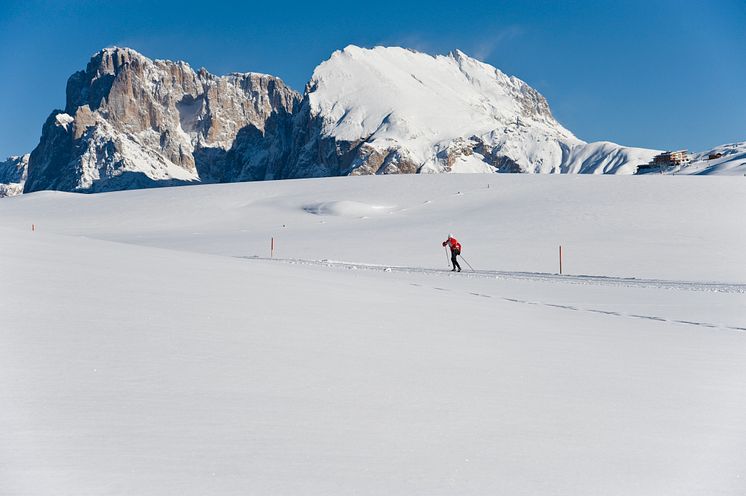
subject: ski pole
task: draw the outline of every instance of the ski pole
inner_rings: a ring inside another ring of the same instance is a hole
[[[463,261],[467,264],[472,271],[476,271],[473,268],[463,256],[459,254],[459,255]]]
[[[447,260],[447,266],[450,267],[450,259],[448,255],[448,249],[445,245],[444,248]]]

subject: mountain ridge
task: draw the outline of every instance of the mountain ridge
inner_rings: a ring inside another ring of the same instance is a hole
[[[91,192],[184,184],[371,174],[478,172],[630,174],[660,151],[618,145],[608,141],[585,143],[555,119],[546,98],[528,84],[456,49],[445,55],[432,55],[401,47],[363,48],[350,44],[317,66],[301,95],[275,76],[253,72],[233,72],[219,77],[202,68],[195,71],[187,62],[151,59],[127,47],[108,47],[92,55],[85,69],[72,74],[67,83],[65,108],[53,111],[43,126],[40,142],[23,164],[24,180],[4,189],[6,195],[50,189]],[[743,164],[731,161],[727,167],[701,167],[697,173],[736,173]]]

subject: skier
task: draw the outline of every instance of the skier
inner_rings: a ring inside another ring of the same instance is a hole
[[[461,244],[450,234],[448,234],[448,239],[442,243],[442,247],[448,245],[450,249],[451,253],[451,261],[453,265],[452,271],[456,271],[460,272],[461,268],[458,262],[457,257],[461,252]]]

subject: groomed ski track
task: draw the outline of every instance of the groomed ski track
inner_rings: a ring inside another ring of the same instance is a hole
[[[727,293],[746,293],[746,284],[736,283],[689,281],[616,277],[612,276],[554,274],[550,273],[488,270],[473,270],[465,269],[458,274],[448,269],[442,269],[350,262],[324,259],[320,260],[250,256],[236,256],[242,259],[268,261],[290,264],[311,265],[338,268],[407,273],[427,274],[451,277],[484,278],[491,279],[508,279],[569,284],[614,286],[621,287],[648,288],[689,291],[705,291]]]
[[[612,277],[606,276],[568,275],[541,273],[481,270],[455,273],[447,269],[440,269],[409,267],[327,260],[317,260],[274,258],[251,256],[237,256],[241,259],[311,266],[317,266],[335,269],[381,271],[386,272],[460,278],[475,278],[528,281],[550,283],[605,286],[670,290],[679,291],[695,291],[742,294],[746,292],[746,284],[711,282],[677,281]],[[484,298],[493,298],[516,304],[550,307],[570,311],[595,313],[617,318],[640,319],[678,325],[693,326],[724,331],[746,333],[746,323],[735,325],[689,320],[656,315],[629,313],[541,301],[532,301],[506,296],[492,295],[476,292],[468,292],[472,296]],[[441,291],[451,291],[441,285],[432,288]],[[411,283],[417,287],[421,284]]]

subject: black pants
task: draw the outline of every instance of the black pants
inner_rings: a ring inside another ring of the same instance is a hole
[[[461,270],[461,268],[457,260],[457,256],[461,253],[458,249],[452,249],[451,252],[451,261],[453,265],[454,270],[456,269]]]

